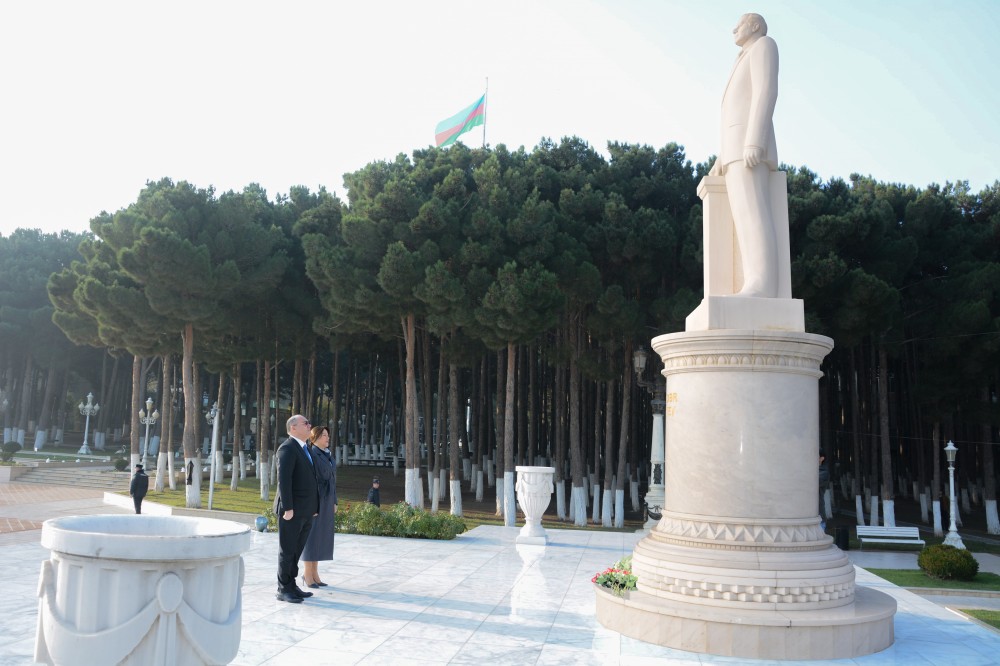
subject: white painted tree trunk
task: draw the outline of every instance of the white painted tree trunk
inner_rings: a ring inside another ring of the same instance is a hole
[[[587,525],[587,512],[586,503],[587,491],[585,487],[581,486],[572,486],[572,497],[574,514],[573,515],[574,525],[583,527]]]
[[[997,500],[986,500],[985,505],[987,521],[987,532],[994,535],[1000,534],[1000,517],[998,517],[997,506]]]
[[[591,519],[594,524],[598,524],[601,520],[601,501],[602,487],[598,484],[593,484],[591,493],[593,498],[592,511],[592,515]]]
[[[424,502],[425,498],[424,493],[422,482],[419,476],[419,470],[417,470],[417,477],[415,485],[417,490],[417,502],[416,507],[422,509],[424,508]]]
[[[200,489],[200,475],[197,470],[200,470],[200,462],[196,456],[195,458],[185,458],[185,469],[187,469],[189,463],[193,463],[195,472],[193,475],[192,483],[189,485],[185,485],[186,508],[202,508]]]
[[[962,517],[961,500],[957,498],[954,508],[955,514],[955,519],[957,527],[963,527]]]
[[[487,476],[488,486],[493,488],[496,484],[495,479],[495,468],[492,461],[489,457],[484,457],[484,465]]]
[[[575,518],[575,499],[573,495],[572,485],[571,487],[567,517],[568,522],[574,522]]]
[[[613,494],[618,494],[611,491],[605,491],[603,494],[601,521],[602,526],[607,527],[612,527],[612,516]]]
[[[415,468],[406,468],[404,480],[404,494],[406,503],[412,506],[419,506],[419,500],[418,502],[420,484],[419,469]]]
[[[921,514],[921,521],[925,524],[929,522],[929,512],[928,495],[925,493],[920,493],[919,498]]]
[[[940,538],[944,534],[942,526],[941,506],[939,500],[933,500],[932,505],[933,525],[934,535]]]
[[[239,455],[239,477],[241,481],[246,480],[247,476],[247,458],[245,450],[240,450]]]
[[[514,527],[516,524],[516,515],[517,511],[516,506],[515,475],[515,471],[505,471],[503,480],[504,490],[504,524],[508,527]]]
[[[886,527],[895,527],[894,506],[894,500],[885,500],[883,503],[883,508],[884,520],[883,525]]]
[[[176,490],[176,477],[174,463],[174,456],[167,453],[167,477],[168,487],[172,490]]]
[[[477,484],[477,480],[481,485],[481,471],[479,467],[478,463],[472,465],[472,470],[471,474],[469,478],[470,486],[470,491],[475,491]]]
[[[477,470],[475,474],[475,498],[477,502],[482,502],[484,499],[484,472],[481,470]]]
[[[614,527],[619,528],[623,527],[624,521],[624,488],[620,488],[615,491],[614,523]]]
[[[912,484],[912,497],[915,498],[919,497],[920,492],[919,491],[919,484],[917,481],[913,481]]]
[[[451,504],[451,515],[459,516],[463,516],[461,482],[460,480],[450,480]]]
[[[969,491],[966,487],[961,490],[961,511],[967,513],[971,513],[970,495]]]
[[[831,488],[827,488],[824,492],[824,516],[826,516],[826,520],[830,520],[833,516],[833,504],[832,500],[833,496],[833,492]]]
[[[155,492],[163,492],[165,485],[166,478],[167,456],[165,452],[161,450],[157,456],[156,477],[155,475],[154,488]]]
[[[496,503],[495,517],[503,517],[504,497],[504,488],[502,484],[498,484],[495,488],[495,497]]]
[[[447,498],[447,491],[449,487],[448,482],[448,469],[439,469],[438,497],[439,500],[443,500]]]
[[[630,480],[630,499],[633,511],[639,511],[641,507],[639,500],[639,484],[638,480]]]
[[[439,491],[440,479],[431,473],[431,475],[427,478],[430,485],[429,491],[429,495],[431,499],[431,513],[437,513],[439,508],[440,496]]]
[[[471,480],[472,474],[472,469],[471,460],[468,458],[463,458],[461,468],[462,466],[462,476],[460,480]]]
[[[855,498],[856,524],[860,526],[865,526],[863,499],[861,495],[856,495]]]
[[[869,525],[874,527],[879,525],[879,497],[873,493],[870,498],[870,520]]]
[[[555,483],[556,506],[558,519],[561,521],[567,520],[567,511],[565,493],[565,480],[560,480]]]

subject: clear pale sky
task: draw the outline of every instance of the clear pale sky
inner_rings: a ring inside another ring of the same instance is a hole
[[[717,152],[720,98],[737,51],[730,32],[744,11],[762,13],[778,45],[781,64],[775,123],[780,161],[809,167],[825,180],[857,173],[917,186],[967,179],[976,191],[1000,178],[1000,5],[994,0],[737,1],[627,0],[328,1],[176,0],[170,3],[44,0],[0,5],[0,194],[0,235],[19,227],[84,231],[91,217],[130,205],[147,181],[167,177],[222,191],[260,182],[272,198],[298,184],[343,193],[342,176],[371,162],[432,144],[435,124],[478,99],[489,77],[486,142],[530,149],[543,137],[580,136],[603,153],[609,140],[662,146],[672,140],[684,146],[689,160],[701,163]],[[480,146],[483,132],[477,128],[459,141]]]

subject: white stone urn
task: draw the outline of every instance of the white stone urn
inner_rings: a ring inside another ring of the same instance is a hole
[[[524,466],[516,466],[517,477],[516,488],[517,501],[520,505],[525,516],[525,524],[516,539],[516,543],[523,544],[545,545],[547,539],[545,531],[541,524],[542,517],[549,504],[553,490],[553,475],[556,469],[552,467]]]
[[[127,664],[161,666],[204,664],[226,664],[236,657],[240,642],[244,565],[242,555],[251,545],[250,527],[229,521],[175,516],[94,515],[57,518],[44,521],[40,543],[51,550],[50,558],[42,563],[38,589],[39,605],[35,652],[35,662],[65,666],[91,666]]]

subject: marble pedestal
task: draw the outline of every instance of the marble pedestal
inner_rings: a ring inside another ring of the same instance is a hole
[[[662,520],[633,550],[633,571],[638,577],[637,590],[622,599],[597,591],[597,615],[604,625],[632,637],[680,649],[745,658],[820,659],[861,656],[892,645],[895,601],[880,592],[855,590],[853,566],[818,525],[818,383],[820,362],[833,347],[830,338],[796,331],[748,330],[699,330],[660,336],[651,342],[662,358],[667,379],[665,504]]]
[[[238,653],[242,624],[243,553],[251,546],[249,527],[228,521],[186,517],[107,515],[65,517],[45,521],[40,542],[52,551],[50,559],[43,561],[38,590],[39,608],[34,661],[63,666],[137,665],[170,666],[229,663]]]
[[[517,477],[516,488],[517,500],[525,516],[525,524],[520,531],[516,539],[516,544],[539,545],[544,546],[547,541],[545,531],[541,524],[542,517],[549,504],[553,489],[553,475],[555,471],[554,467],[531,466],[516,466]]]

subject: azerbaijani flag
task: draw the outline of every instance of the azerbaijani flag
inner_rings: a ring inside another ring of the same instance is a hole
[[[475,127],[485,124],[485,115],[486,93],[471,105],[449,118],[438,123],[435,129],[436,139],[436,146],[441,147],[449,146],[454,143],[460,135],[471,130]]]

